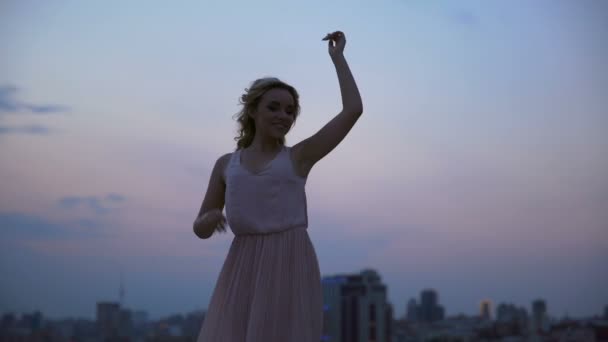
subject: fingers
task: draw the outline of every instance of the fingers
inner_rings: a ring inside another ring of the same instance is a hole
[[[226,232],[226,218],[222,215],[219,222],[218,223],[217,230],[221,232]]]
[[[226,232],[226,229],[224,224],[223,223],[219,223],[217,227],[216,226],[216,231],[221,232]]]
[[[329,33],[321,40],[332,40],[336,41],[339,39],[344,37],[344,33],[341,31],[335,31],[331,33]]]

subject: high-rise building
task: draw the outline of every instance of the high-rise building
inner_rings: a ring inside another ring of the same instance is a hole
[[[547,331],[548,327],[547,306],[545,301],[541,299],[538,299],[532,302],[532,325],[533,331],[539,332],[542,331]]]
[[[381,282],[381,278],[375,270],[367,269],[358,274],[348,274],[324,277],[322,281],[323,285],[324,307],[324,320],[322,341],[377,342],[390,342],[392,319],[392,307],[387,301],[387,287]]]
[[[97,326],[100,336],[106,339],[114,339],[120,337],[126,337],[131,335],[133,324],[130,310],[120,308],[120,304],[115,302],[98,302],[97,305],[97,317],[96,315]]]
[[[492,303],[490,300],[486,299],[487,300],[482,300],[480,304],[480,317],[485,320],[490,320],[492,319],[491,315],[492,309]]]
[[[511,322],[516,321],[518,316],[519,312],[518,308],[512,304],[500,303],[496,309],[496,320],[501,323],[507,323]]]
[[[527,333],[527,332],[529,328],[529,317],[527,309],[524,307],[520,307],[518,311],[518,322],[520,326],[522,334],[523,333]]]
[[[444,308],[438,304],[438,296],[437,292],[433,289],[426,289],[421,291],[420,298],[420,304],[418,314],[419,320],[428,322],[432,322],[444,319]]]
[[[393,328],[392,330],[394,318],[393,311],[393,305],[387,302],[385,306],[384,317],[384,325],[382,328],[384,331],[385,341],[388,342],[392,342]],[[379,341],[381,340],[376,340]]]
[[[107,339],[117,338],[119,334],[120,307],[119,303],[111,302],[98,302],[97,305],[96,320],[99,333],[102,338]]]
[[[131,310],[125,308],[121,308],[119,311],[119,319],[118,332],[119,336],[124,337],[130,337],[133,331],[133,321],[132,314]]]
[[[36,312],[30,314],[26,313],[22,314],[21,320],[23,324],[23,325],[27,330],[31,332],[35,332],[42,328],[44,319],[43,318],[43,314],[39,311],[34,311]]]
[[[509,324],[517,327],[518,331],[523,334],[527,331],[528,327],[528,314],[526,308],[522,307],[517,307],[515,304],[501,303],[497,306],[496,313],[496,319],[497,323],[502,324]]]
[[[414,322],[418,320],[418,313],[419,309],[417,304],[416,299],[413,298],[408,301],[406,312],[406,319],[409,321]]]

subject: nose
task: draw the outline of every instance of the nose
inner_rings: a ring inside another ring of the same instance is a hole
[[[281,111],[281,119],[285,120],[286,119],[290,121],[291,122],[293,120],[292,115],[284,111]]]

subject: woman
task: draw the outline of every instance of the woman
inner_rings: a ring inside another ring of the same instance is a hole
[[[318,342],[321,338],[323,317],[322,288],[317,257],[307,231],[308,224],[305,186],[308,175],[314,165],[336,147],[345,137],[363,112],[360,95],[343,53],[346,41],[344,33],[337,31],[327,35],[329,53],[335,66],[340,86],[343,107],[341,112],[315,134],[291,147],[285,146],[285,138],[300,112],[298,93],[293,87],[276,78],[270,77],[255,80],[241,97],[242,110],[238,114],[240,129],[236,151],[217,158],[205,196],[193,228],[198,238],[207,239],[215,232],[225,232],[226,217],[221,214],[225,204],[228,224],[235,235],[212,295],[198,341],[245,341],[249,342],[274,341]]]

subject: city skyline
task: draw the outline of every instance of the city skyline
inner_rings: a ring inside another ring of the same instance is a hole
[[[413,299],[415,304],[421,305],[425,293],[433,292],[436,297],[434,300],[447,314],[441,314],[442,319],[454,318],[460,315],[485,317],[482,313],[483,309],[484,303],[490,303],[490,306],[488,319],[493,320],[497,319],[497,315],[501,305],[513,305],[524,309],[531,314],[534,310],[535,303],[540,302],[544,303],[546,312],[548,316],[555,319],[572,318],[587,318],[605,315],[608,313],[608,304],[602,305],[599,312],[581,316],[574,316],[566,312],[562,314],[550,311],[551,305],[541,296],[530,299],[528,303],[516,303],[508,301],[495,301],[490,298],[484,298],[479,300],[476,304],[478,310],[473,310],[458,312],[451,312],[442,304],[441,299],[440,292],[432,287],[427,287],[421,289],[410,297],[405,305],[400,305],[400,303],[395,303],[389,299],[386,301],[393,307],[395,320],[407,319],[409,305]],[[125,298],[126,289],[122,282],[118,285],[115,298],[108,298],[95,300],[94,304],[105,303],[116,303],[122,308],[128,309],[134,312],[144,312],[148,315],[148,311],[135,307],[130,307]],[[322,275],[323,284],[336,278],[357,274],[343,272],[329,275]],[[92,312],[93,316],[77,316],[49,317],[52,319],[60,319],[79,318],[94,319],[95,312]],[[172,312],[162,315],[150,318],[156,320],[185,313],[186,311],[181,312]],[[22,312],[12,312],[16,314],[29,314],[38,311],[44,314],[41,310],[35,309]],[[191,312],[204,312],[208,309],[206,307],[192,310]],[[365,268],[360,272],[369,271],[378,271],[376,269]],[[11,313],[11,310],[0,313],[3,314]],[[387,286],[387,293],[390,293],[390,286]]]
[[[258,77],[275,76],[293,85],[300,93],[302,111],[286,142],[290,146],[313,134],[335,115],[341,107],[339,87],[323,36],[338,29],[346,33],[345,55],[361,92],[365,112],[346,139],[311,171],[307,184],[309,234],[316,251],[322,275],[376,268],[389,288],[387,295],[398,316],[404,313],[408,300],[424,288],[436,288],[448,315],[478,313],[481,299],[524,305],[543,297],[550,313],[578,317],[601,313],[608,300],[608,272],[602,272],[608,259],[608,144],[607,87],[608,33],[607,1],[478,2],[474,1],[398,1],[326,3],[318,1],[289,4],[271,1],[265,4],[186,1],[170,5],[148,1],[84,3],[62,0],[42,3],[4,1],[0,7],[0,41],[5,51],[0,62],[0,156],[0,312],[41,310],[51,317],[93,316],[92,302],[117,297],[121,271],[124,275],[125,305],[143,309],[154,317],[206,308],[232,239],[232,232],[200,241],[192,230],[216,158],[235,149],[236,124],[233,118],[241,93]]]

